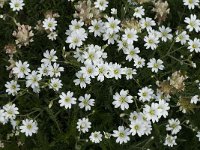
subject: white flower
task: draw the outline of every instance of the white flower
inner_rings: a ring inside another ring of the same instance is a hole
[[[112,135],[111,133],[105,132],[103,130],[104,136],[106,139],[110,139]]]
[[[21,123],[17,120],[10,120],[11,126],[12,124],[13,129],[17,129],[18,131],[19,127],[19,123]],[[17,130],[16,132],[18,132]],[[16,134],[16,133],[15,132],[15,134]]]
[[[113,8],[111,10],[111,14],[116,15],[117,15],[117,9]]]
[[[15,63],[16,67],[13,68],[13,73],[17,75],[18,78],[24,78],[26,74],[27,76],[31,70],[27,67],[29,67],[29,64],[26,62],[22,63],[20,59],[19,61]]]
[[[57,20],[56,22],[55,18],[47,17],[49,18],[46,18],[43,22],[43,26],[45,30],[50,30],[51,32],[55,30],[57,25]]]
[[[10,9],[11,7],[13,11],[18,11],[22,10],[24,5],[25,5],[23,0],[10,0],[12,1],[8,4],[10,4]]]
[[[50,32],[47,37],[51,40],[53,41],[56,40],[56,39],[58,35],[56,32]]]
[[[119,40],[117,41],[118,43],[118,50],[120,50],[127,51],[125,50],[129,47],[127,46],[130,46],[127,42],[126,40],[121,40],[123,41]]]
[[[198,131],[196,137],[198,137],[199,142],[200,140],[200,131]]]
[[[18,82],[13,80],[9,82],[6,82],[5,87],[7,88],[6,91],[9,95],[13,95],[13,96],[17,95],[17,94],[20,89],[20,85],[16,83]]]
[[[78,22],[76,19],[71,21],[71,25],[69,25],[70,32],[71,31],[73,31],[81,29],[84,24],[84,22],[80,20]]]
[[[108,63],[100,63],[97,65],[98,75],[97,80],[101,82],[104,80],[104,77],[108,78],[108,74],[109,68]]]
[[[177,136],[172,136],[167,134],[167,136],[165,140],[164,145],[166,145],[170,147],[174,147],[172,146],[177,145],[176,141],[175,141],[177,138]]]
[[[145,120],[143,122],[145,126],[145,129],[144,134],[149,135],[150,135],[152,130],[152,126],[150,121],[142,119]]]
[[[159,100],[158,107],[159,111],[160,109],[160,114],[158,115],[159,117],[163,116],[165,119],[168,115],[168,112],[170,108],[169,106],[169,102],[168,104],[165,100]]]
[[[16,104],[9,103],[5,105],[4,104],[3,108],[5,112],[5,118],[8,119],[12,120],[15,119],[17,114],[19,114],[18,109],[15,105]]]
[[[167,131],[171,131],[172,136],[173,135],[178,133],[182,128],[180,125],[180,121],[177,119],[170,119],[169,121],[168,119],[168,124],[166,125],[166,129]]]
[[[143,14],[144,16],[144,11],[143,6],[139,6],[141,7],[137,7],[133,10],[135,11],[133,15],[134,17],[138,18],[142,18]]]
[[[135,111],[131,113],[130,112],[129,121],[132,122],[133,122],[137,120],[142,120],[143,118],[142,113],[140,111],[139,113]]]
[[[115,78],[116,80],[121,79],[121,75],[124,73],[122,67],[121,69],[121,65],[116,63],[114,64],[110,64],[109,67],[110,65],[110,70],[109,74],[111,78]]]
[[[76,58],[78,62],[84,63],[85,60],[83,56],[84,50],[80,49],[81,48],[76,48],[75,52],[74,50],[74,56],[73,54],[74,58]]]
[[[67,41],[65,42],[70,44],[69,47],[70,48],[76,49],[74,48],[79,47],[83,44],[83,40],[84,42],[87,38],[87,34],[85,30],[86,29],[81,28],[81,29],[73,31],[67,38],[66,40]]]
[[[91,97],[91,95],[89,94],[85,94],[83,98],[83,96],[80,96],[78,100],[80,101],[79,106],[81,108],[85,108],[85,111],[91,110],[91,106],[95,106],[94,105],[95,100],[94,99],[90,99]]]
[[[66,95],[63,91],[60,96],[59,95],[60,99],[59,102],[61,107],[63,107],[63,106],[67,109],[71,109],[72,105],[72,104],[76,104],[76,98],[73,97],[74,93],[70,91],[68,91]]]
[[[127,80],[132,79],[134,74],[138,74],[136,73],[136,69],[129,68],[125,67],[127,68],[123,68],[125,69],[125,73],[126,77]]]
[[[107,18],[108,22],[105,23],[105,27],[107,28],[107,32],[113,34],[111,33],[115,33],[119,32],[120,28],[118,25],[120,24],[120,20],[116,19],[113,17],[109,17]]]
[[[150,35],[144,37],[144,41],[146,42],[144,45],[146,48],[147,49],[155,50],[157,47],[159,42],[159,38],[156,36],[152,34],[148,34]]]
[[[130,141],[130,136],[129,138],[130,133],[130,129],[128,128],[123,127],[125,126],[120,126],[119,125],[118,130],[114,130],[113,132],[114,132],[112,135],[112,136],[117,138],[116,141],[116,143],[121,143],[119,144],[126,143],[129,141]]]
[[[2,109],[0,109],[0,123],[5,124],[7,121],[5,117],[5,111]]]
[[[143,107],[143,112],[149,122],[150,120],[154,123],[155,122],[158,122],[161,110],[160,112],[160,109],[158,109],[158,104],[156,103],[152,103],[151,106],[147,105],[145,105],[144,109]]]
[[[38,93],[40,92],[40,86],[36,86],[33,88],[33,92]]]
[[[155,101],[165,100],[163,101],[169,102],[171,97],[169,94],[164,94],[164,93],[157,89],[157,92],[154,98],[157,100]]]
[[[94,78],[98,75],[98,73],[97,68],[93,65],[89,64],[88,63],[85,67],[81,67],[81,73],[83,73],[83,76],[86,78],[91,78],[89,77]]]
[[[185,43],[189,40],[189,36],[186,31],[182,31],[184,32],[181,32],[179,35],[177,31],[176,33],[178,34],[176,38],[176,42],[181,42],[182,45],[187,44]]]
[[[26,87],[30,87],[31,85],[31,88],[39,87],[39,82],[42,78],[41,79],[41,74],[38,74],[37,71],[32,71],[31,74],[27,75],[26,80],[27,80],[26,83]]]
[[[57,62],[55,61],[59,58],[56,56],[56,51],[53,49],[50,50],[52,51],[46,50],[43,54],[44,58],[40,61],[43,62],[45,64],[51,64],[51,62]]]
[[[154,94],[154,92],[151,88],[145,87],[143,87],[143,88],[139,90],[138,95],[140,96],[139,99],[140,101],[144,102],[149,101],[153,98]]]
[[[196,30],[194,31],[199,32],[200,28],[200,20],[196,18],[198,17],[194,14],[191,14],[189,19],[187,16],[184,21],[184,22],[188,24],[186,28],[191,32],[191,31]]]
[[[91,25],[93,25],[88,28],[90,30],[88,31],[94,33],[95,38],[97,36],[101,36],[101,35],[104,31],[103,25],[105,24],[101,21],[103,20],[97,20],[95,19],[91,21]]]
[[[194,40],[189,40],[188,44],[189,44],[188,48],[190,51],[191,52],[196,51],[194,52],[199,53],[200,51],[200,39],[195,38]]]
[[[59,89],[61,89],[63,85],[61,80],[60,79],[52,78],[50,81],[49,88],[54,90],[55,91],[59,91]]]
[[[145,66],[145,59],[142,58],[138,56],[137,55],[134,59],[134,66],[137,68],[141,68]]]
[[[117,93],[117,91],[114,96],[113,94],[113,98],[114,100],[112,104],[116,107],[114,108],[116,108],[120,107],[122,111],[123,110],[127,109],[129,108],[129,104],[127,103],[133,103],[132,97],[133,99],[133,97],[129,95],[128,94],[129,91],[127,90],[123,90],[123,89],[119,92],[121,93]]]
[[[91,127],[91,123],[88,118],[81,118],[83,119],[78,119],[77,126],[78,131],[85,133],[88,132]]]
[[[130,61],[136,58],[137,57],[139,56],[136,54],[140,53],[140,51],[138,47],[133,47],[135,46],[132,45],[128,46],[128,47],[125,51],[124,49],[124,54],[128,55],[126,56],[126,60]]]
[[[107,41],[108,45],[116,43],[114,42],[117,41],[119,36],[118,34],[114,32],[113,33],[107,32],[110,30],[105,30],[108,31],[104,34],[103,35],[103,40],[106,41]]]
[[[199,6],[199,0],[183,0],[184,4],[184,5],[188,6],[189,9],[194,9],[196,7],[194,6]]]
[[[151,30],[153,25],[154,27],[156,25],[155,21],[151,18],[146,17],[145,20],[143,17],[140,21],[140,24],[142,29],[147,29],[147,31]]]
[[[148,35],[150,35],[154,36],[158,38],[161,38],[161,33],[159,31],[152,29],[151,29],[147,31],[148,33]]]
[[[173,36],[171,35],[173,34],[168,34],[173,30],[168,27],[167,28],[164,26],[160,26],[162,27],[159,27],[161,38],[162,41],[166,42],[168,39],[171,40]]]
[[[131,130],[130,131],[133,136],[137,134],[138,134],[138,135],[140,138],[143,134],[144,136],[145,129],[145,125],[143,121],[141,120],[137,120],[139,119],[136,120],[131,122],[130,126],[129,126]]]
[[[71,48],[75,49],[76,47],[80,47],[83,43],[81,40],[81,35],[79,33],[75,32],[74,32],[69,36],[67,38],[66,43],[70,43],[69,48]]]
[[[96,45],[95,46],[93,45],[89,45],[87,49],[88,50],[83,52],[83,56],[81,56],[85,59],[84,63],[86,64],[90,64],[91,66],[92,62],[94,64],[98,64],[99,62],[100,60],[101,62],[102,51],[103,51],[100,46]]]
[[[151,68],[152,72],[153,72],[157,73],[159,69],[160,70],[163,70],[164,68],[163,61],[159,59],[157,60],[154,58],[150,59],[151,60],[147,63],[147,67],[150,68]]]
[[[108,6],[108,1],[106,0],[96,0],[96,2],[94,2],[95,8],[97,8],[102,11],[104,11]]]
[[[45,63],[44,65],[42,62],[41,67],[38,68],[38,71],[41,76],[48,76],[49,74],[49,65]]]
[[[194,104],[198,104],[196,103],[199,102],[200,100],[198,95],[196,95],[192,97],[190,103]]]
[[[22,121],[22,125],[19,127],[22,133],[25,133],[26,136],[32,136],[32,134],[37,133],[38,129],[37,122],[33,120],[27,119],[26,119]]]
[[[80,71],[76,73],[76,77],[79,78],[74,80],[75,85],[80,85],[81,88],[86,88],[86,84],[90,84],[91,83],[91,79],[88,77],[84,77],[83,73],[80,72]]]
[[[94,131],[96,132],[92,132],[89,138],[90,138],[90,140],[94,143],[100,143],[101,140],[102,142],[102,133],[101,135],[100,131]]]
[[[127,28],[126,30],[125,28],[125,34],[122,35],[122,40],[127,41],[128,44],[133,44],[134,41],[138,41],[138,37],[137,32],[135,29],[131,29]]]
[[[59,66],[59,64],[55,63],[54,64],[49,66],[49,73],[50,77],[56,76],[54,77],[60,77],[61,76],[61,72],[65,71],[64,70],[64,68]]]

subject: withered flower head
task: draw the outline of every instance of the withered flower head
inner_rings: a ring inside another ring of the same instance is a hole
[[[13,58],[13,54],[16,53],[16,46],[13,44],[9,44],[4,47],[4,48],[7,54],[9,54],[9,60],[7,61],[11,64],[8,66],[6,66],[7,70],[10,70],[9,77],[10,78],[12,78],[13,72],[12,70],[15,66],[15,60]]]
[[[13,58],[11,58],[7,61],[10,63],[10,66],[6,66],[6,68],[9,72],[10,70],[9,74],[9,78],[12,78],[13,74],[13,68],[14,68],[16,63],[14,59],[13,61]]]
[[[6,2],[9,0],[0,0],[0,8],[4,8],[3,7],[5,3]]]
[[[79,18],[85,22],[85,24],[90,24],[91,22],[91,20],[96,19],[97,19],[101,18],[101,14],[100,11],[93,6],[91,0],[82,0],[84,1],[79,1],[77,5],[75,5],[76,13],[75,11],[74,17]]]
[[[173,73],[171,77],[168,77],[168,80],[163,80],[165,81],[159,82],[157,84],[158,86],[160,91],[167,95],[174,94],[178,92],[184,91],[185,87],[185,81],[187,78],[187,76],[182,74],[180,71],[177,71]]]
[[[184,97],[179,97],[179,99],[177,105],[180,106],[180,110],[184,113],[190,112],[194,112],[194,110],[197,106],[195,104],[191,104],[190,102],[190,98]]]
[[[141,27],[139,23],[136,19],[132,18],[133,19],[127,20],[122,21],[122,28],[125,28],[123,29],[127,28],[131,28],[132,30],[132,28],[136,30],[137,32],[141,32]]]
[[[180,91],[184,91],[185,87],[185,83],[184,82],[187,78],[187,76],[182,74],[181,71],[178,71],[174,72],[170,78],[169,82],[170,80],[170,85],[174,87],[176,90]]]
[[[45,12],[44,16],[46,17],[44,18],[57,18],[61,16],[57,13],[53,13],[53,12],[54,11],[50,10],[46,12]]]
[[[161,24],[161,22],[165,21],[167,17],[168,13],[169,15],[170,9],[168,6],[168,2],[167,1],[163,2],[162,0],[158,0],[158,1],[154,3],[154,6],[153,11],[156,12],[155,19],[159,20],[158,21],[158,24]]]
[[[32,27],[28,25],[22,25],[18,24],[18,26],[17,31],[15,31],[13,32],[13,36],[17,38],[16,39],[15,41],[18,46],[19,47],[23,46],[27,46],[30,42],[33,42],[33,39],[32,38],[34,35],[31,29]]]
[[[161,93],[162,92],[166,95],[171,94],[173,91],[171,86],[169,82],[170,81],[163,80],[165,81],[160,82],[158,85],[160,89]]]
[[[7,54],[12,55],[15,53],[16,53],[16,46],[13,44],[9,44],[4,47],[4,48]]]
[[[43,27],[42,21],[40,20],[36,22],[38,23],[37,24],[34,28],[34,29],[42,32],[43,31],[45,31]]]

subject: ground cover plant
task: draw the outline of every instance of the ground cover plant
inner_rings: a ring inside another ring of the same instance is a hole
[[[33,150],[100,150],[162,150],[173,149],[200,150],[200,81],[200,54],[200,13],[200,0],[194,0],[31,0],[0,0],[0,98],[0,149],[13,150]]]

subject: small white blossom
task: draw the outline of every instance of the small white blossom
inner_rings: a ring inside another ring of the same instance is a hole
[[[130,129],[128,128],[123,127],[125,126],[120,126],[119,125],[118,130],[114,130],[113,132],[114,132],[112,135],[112,136],[117,138],[116,141],[116,143],[121,143],[119,144],[128,143],[126,142],[130,141],[130,137],[128,136],[132,133],[130,133]]]
[[[191,14],[189,19],[189,17],[187,17],[185,18],[184,22],[188,24],[186,28],[190,31],[188,32],[192,32],[194,29],[197,33],[198,32],[200,31],[200,20],[196,18],[198,17],[194,14]]]
[[[67,109],[71,109],[72,105],[75,104],[76,104],[76,99],[77,98],[73,97],[74,93],[69,91],[68,91],[66,95],[63,91],[60,96],[59,95],[60,99],[59,102],[61,107],[63,107],[63,106]]]
[[[27,119],[26,119],[22,121],[22,125],[19,127],[21,132],[24,133],[25,133],[26,136],[32,136],[32,134],[37,133],[38,129],[37,122],[33,120]]]
[[[117,93],[117,91],[113,97],[114,100],[112,104],[116,107],[114,108],[116,108],[120,107],[122,111],[123,110],[128,109],[129,107],[129,103],[133,103],[132,97],[133,99],[133,97],[129,95],[128,94],[129,91],[127,90],[123,90],[123,89],[119,92],[121,93]]]
[[[77,123],[77,127],[78,131],[85,133],[88,132],[91,127],[91,123],[88,118],[81,118],[83,119],[79,119]]]
[[[85,94],[83,98],[83,96],[80,96],[78,100],[80,101],[79,106],[80,108],[84,108],[85,110],[86,111],[91,110],[91,106],[95,106],[94,105],[95,100],[93,99],[91,99],[91,95],[89,94]]]
[[[152,72],[153,72],[157,73],[159,69],[160,70],[163,70],[164,68],[163,61],[159,59],[157,60],[154,58],[150,59],[151,60],[147,63],[147,67],[150,68],[151,68]]]
[[[200,99],[198,95],[196,95],[192,97],[190,103],[195,104],[197,104],[198,101],[199,103]]]
[[[173,135],[178,133],[182,128],[180,124],[180,121],[177,119],[172,119],[168,120],[168,125],[167,123],[166,129],[167,131],[171,131],[172,136]]]
[[[176,142],[177,136],[172,136],[167,134],[164,144],[165,145],[170,146],[168,147],[173,147],[173,146],[178,144]]]
[[[199,6],[199,0],[183,0],[184,4],[184,5],[188,6],[189,9],[194,9],[196,7],[194,6]]]
[[[100,131],[94,131],[96,132],[92,132],[89,138],[90,138],[90,140],[94,143],[100,143],[102,140],[102,133],[101,135]]]
[[[21,60],[20,60],[14,64],[16,65],[13,69],[13,73],[17,75],[18,78],[24,78],[26,74],[27,76],[31,70],[29,68],[29,64],[27,62],[23,62],[23,64]]]
[[[9,95],[13,95],[13,96],[17,95],[17,94],[20,89],[20,85],[16,83],[18,82],[13,80],[9,82],[6,82],[5,87],[7,88],[6,91]]]
[[[108,6],[108,1],[106,0],[96,0],[96,2],[94,2],[95,8],[97,8],[102,11],[104,11]]]
[[[57,20],[56,22],[55,18],[51,18],[50,17],[46,18],[43,22],[43,26],[45,30],[50,30],[51,32],[55,30],[57,25]]]
[[[11,7],[13,11],[18,11],[22,10],[24,5],[25,5],[23,0],[10,0],[12,1],[8,4],[10,4],[10,9]]]

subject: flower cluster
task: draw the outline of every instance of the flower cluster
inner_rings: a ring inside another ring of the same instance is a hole
[[[29,22],[22,23],[23,11],[30,11],[24,9],[30,3],[23,0],[0,0],[0,7],[5,8],[8,3],[11,14],[3,14],[1,18],[4,23],[11,20],[14,28],[11,33],[13,40],[4,45],[5,53],[4,59],[9,76],[5,82],[1,97],[7,99],[6,103],[1,102],[0,113],[0,124],[5,126],[12,127],[12,132],[6,136],[8,141],[17,135],[21,141],[20,135],[33,136],[41,131],[37,138],[43,140],[55,149],[57,139],[71,147],[67,149],[81,149],[84,144],[86,149],[100,146],[101,149],[110,149],[113,142],[118,146],[125,145],[122,149],[136,143],[133,148],[143,149],[163,147],[175,147],[186,140],[181,137],[183,132],[195,132],[197,141],[200,141],[200,128],[194,119],[198,114],[200,98],[199,68],[200,39],[198,35],[200,31],[200,17],[195,11],[199,6],[200,0],[183,0],[181,7],[185,11],[179,17],[178,24],[173,15],[174,11],[173,2],[158,0],[153,1],[147,0],[123,1],[119,0],[122,6],[118,6],[107,0],[69,0],[65,2],[74,12],[63,16],[64,11],[46,10],[42,17],[37,20],[33,26],[34,18]],[[0,138],[0,147],[5,147],[2,139]],[[45,41],[45,37],[49,42],[44,44],[41,40]],[[47,131],[50,133],[45,133],[44,138],[39,137]],[[19,141],[18,146],[25,144]],[[48,137],[56,134],[55,138]],[[75,142],[75,148],[71,145]],[[55,0],[52,5],[56,5]],[[152,7],[147,7],[148,3]],[[5,58],[9,58],[8,62]],[[3,76],[1,79],[7,78]]]

